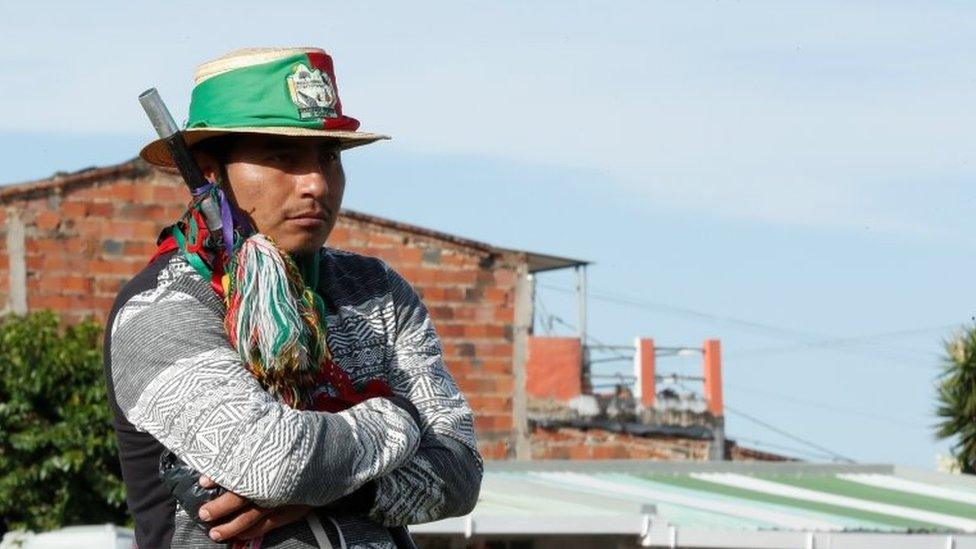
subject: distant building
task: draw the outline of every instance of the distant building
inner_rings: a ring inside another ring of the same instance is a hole
[[[711,356],[713,367],[705,372],[707,390],[711,392],[707,410],[679,412],[659,397],[654,385],[653,343],[644,339],[635,346],[636,375],[613,398],[594,396],[586,358],[588,351],[578,339],[533,338],[533,275],[542,271],[586,266],[583,261],[499,247],[344,209],[329,242],[331,246],[382,258],[412,283],[426,302],[443,342],[446,363],[475,411],[477,432],[483,454],[490,459],[583,459],[628,458],[696,460],[717,459],[784,459],[742,448],[726,440],[722,431],[721,388],[717,341]],[[154,252],[158,231],[181,215],[190,196],[176,174],[135,161],[56,176],[40,181],[0,187],[0,310],[17,313],[50,308],[72,322],[89,316],[104,321],[120,286],[140,269]]]

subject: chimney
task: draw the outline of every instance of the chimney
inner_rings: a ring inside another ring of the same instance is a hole
[[[723,417],[723,402],[720,341],[715,339],[705,340],[703,347],[703,366],[704,388],[704,396],[707,403],[708,411],[716,418]]]
[[[647,338],[636,338],[635,342],[634,375],[636,379],[634,396],[645,410],[653,408],[655,401],[655,352],[653,339]]]

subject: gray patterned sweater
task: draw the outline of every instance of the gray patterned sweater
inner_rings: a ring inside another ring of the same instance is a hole
[[[444,365],[440,344],[423,303],[405,280],[380,260],[324,247],[320,254],[320,291],[328,307],[328,342],[336,364],[347,372],[355,385],[376,377],[386,380],[396,394],[411,401],[419,413],[419,421],[389,400],[375,397],[340,413],[296,411],[270,397],[243,367],[222,328],[224,305],[208,285],[177,253],[158,258],[120,292],[106,332],[106,372],[113,406],[129,506],[135,518],[139,547],[210,547],[215,546],[162,489],[155,471],[163,446],[224,487],[264,506],[312,504],[336,547],[340,530],[348,547],[393,547],[387,526],[405,525],[467,514],[477,501],[483,465],[476,444],[471,410]],[[266,535],[261,547],[301,548],[316,547],[308,522],[300,521]]]

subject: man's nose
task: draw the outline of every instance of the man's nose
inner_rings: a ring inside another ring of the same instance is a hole
[[[297,177],[296,187],[301,196],[308,196],[317,199],[324,198],[328,193],[330,185],[327,174],[319,162],[317,161],[305,163],[305,167]]]

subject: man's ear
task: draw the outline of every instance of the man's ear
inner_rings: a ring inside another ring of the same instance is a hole
[[[213,156],[206,152],[202,151],[193,151],[193,156],[205,179],[209,181],[219,181],[221,171],[220,164]]]

